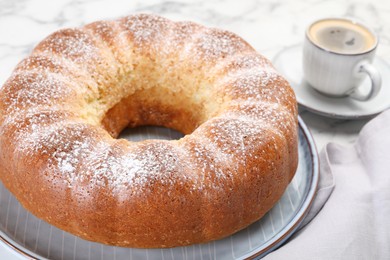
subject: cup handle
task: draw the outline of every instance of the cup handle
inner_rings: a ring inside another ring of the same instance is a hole
[[[370,78],[371,82],[371,87],[369,92],[367,93],[363,93],[360,88],[355,88],[349,93],[348,93],[351,98],[361,101],[367,101],[373,98],[379,93],[381,86],[382,81],[381,76],[378,70],[371,64],[367,61],[362,61],[356,65],[355,70],[357,74],[364,73],[368,74]]]

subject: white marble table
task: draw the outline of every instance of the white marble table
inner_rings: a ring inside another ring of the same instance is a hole
[[[323,17],[341,16],[354,17],[365,22],[375,30],[380,36],[380,42],[377,54],[386,61],[390,63],[390,1],[384,0],[357,0],[353,1],[325,0],[243,0],[239,1],[233,0],[136,0],[129,1],[117,0],[104,1],[82,0],[84,1],[68,0],[51,1],[41,0],[26,0],[22,1],[0,0],[0,86],[4,83],[17,63],[30,52],[34,45],[50,33],[60,28],[78,26],[96,20],[113,18],[139,12],[156,13],[175,20],[192,20],[210,26],[218,27],[230,30],[240,35],[256,48],[261,53],[271,59],[285,47],[302,42],[305,28],[310,22]],[[346,145],[353,143],[362,127],[367,123],[368,119],[352,121],[326,118],[301,110],[300,114],[312,132],[319,151],[327,142],[335,142]],[[4,249],[0,242],[0,259],[12,259],[8,251]]]

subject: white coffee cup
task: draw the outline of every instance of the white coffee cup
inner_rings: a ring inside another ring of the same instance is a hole
[[[362,101],[370,100],[378,94],[381,86],[381,77],[379,71],[371,64],[378,44],[378,38],[372,30],[360,23],[348,19],[340,18],[328,18],[319,20],[311,24],[307,29],[303,49],[303,67],[304,77],[309,84],[315,89],[324,94],[335,97],[340,97],[349,96],[357,100]],[[367,74],[371,81],[371,87],[369,91],[363,91],[361,85]]]

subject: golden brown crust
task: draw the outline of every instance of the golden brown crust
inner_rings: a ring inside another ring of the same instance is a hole
[[[247,226],[262,217],[281,196],[294,174],[297,166],[297,110],[295,96],[288,84],[275,70],[267,59],[256,53],[252,47],[235,34],[189,22],[173,22],[157,15],[131,15],[118,20],[95,22],[78,29],[64,29],[54,33],[38,44],[31,55],[22,61],[0,91],[0,178],[5,185],[29,211],[53,225],[86,239],[112,245],[138,247],[170,247],[205,242],[227,236]],[[171,141],[151,140],[136,143],[114,138],[127,126],[135,126],[148,124],[167,126],[187,134],[183,139]]]

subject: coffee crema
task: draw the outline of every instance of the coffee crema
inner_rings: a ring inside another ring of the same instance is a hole
[[[327,19],[325,20],[321,20],[311,25],[307,32],[307,35],[312,42],[323,49],[333,52],[343,54],[357,54],[369,51],[375,47],[377,43],[377,40],[374,34],[368,29],[361,25],[347,20],[339,19]]]

